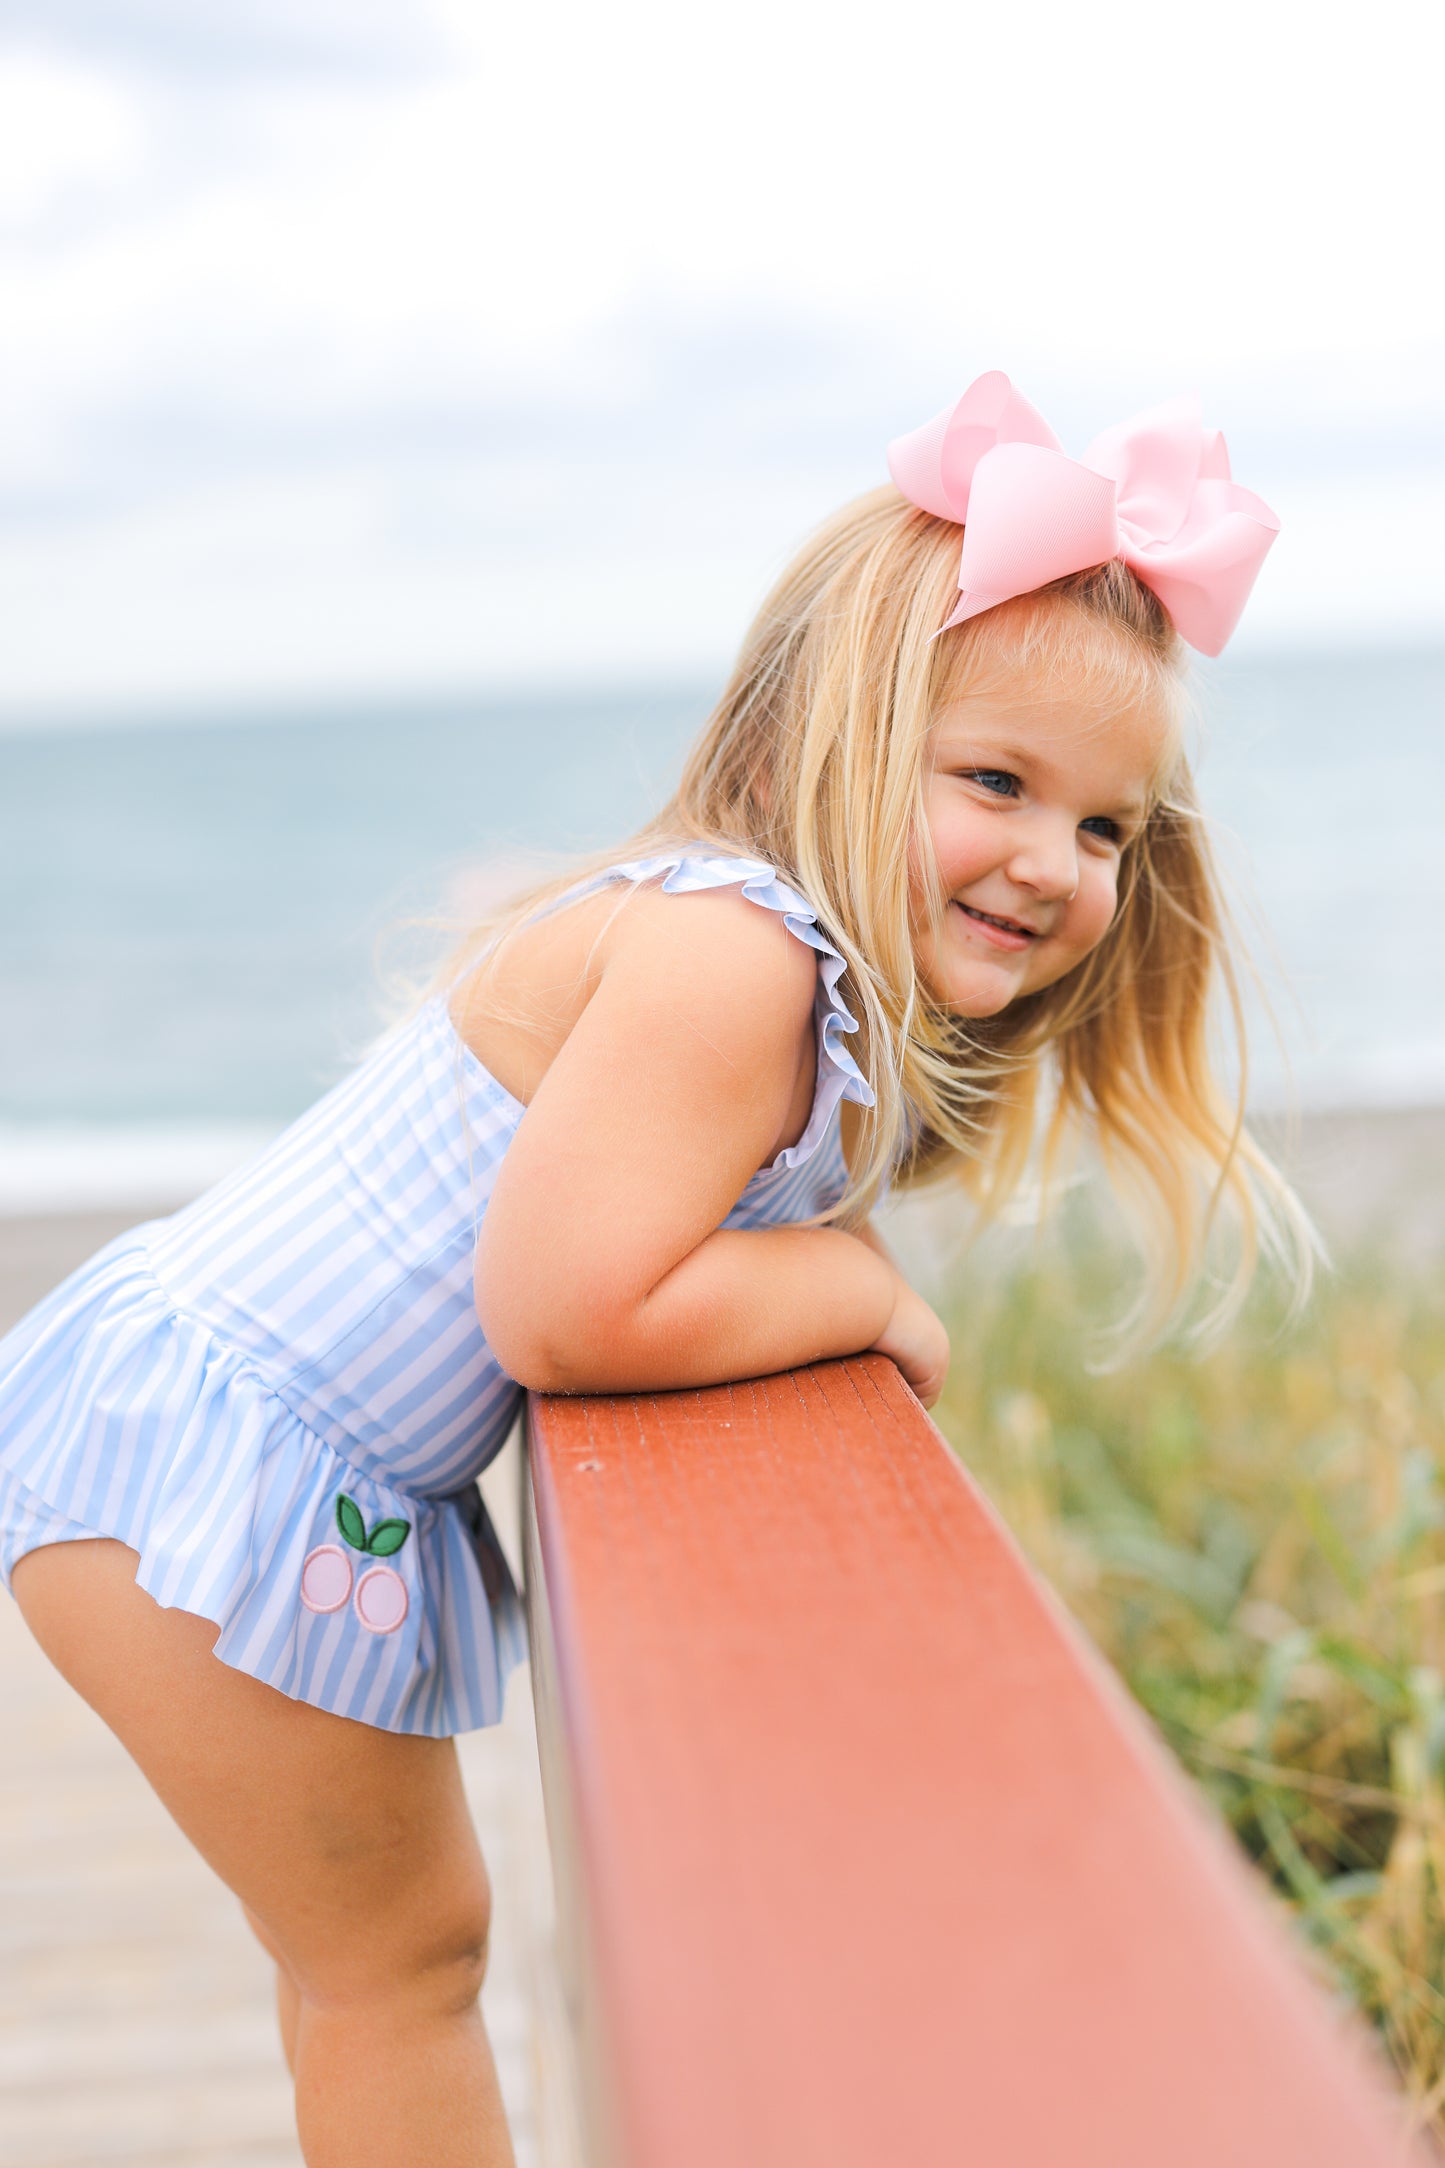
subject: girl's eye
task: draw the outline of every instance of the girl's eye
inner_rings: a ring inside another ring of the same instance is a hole
[[[1120,824],[1112,818],[1103,816],[1087,817],[1080,825],[1083,830],[1089,833],[1099,835],[1103,840],[1118,841],[1121,833]]]
[[[1000,796],[1008,797],[1015,795],[1018,787],[1018,778],[1009,772],[984,769],[963,770],[965,778]]]

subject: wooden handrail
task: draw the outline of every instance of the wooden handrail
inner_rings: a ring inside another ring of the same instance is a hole
[[[1041,1586],[888,1360],[865,1357],[729,1387],[636,1398],[535,1399],[530,1409],[530,1576],[545,1773],[564,1913],[581,1935],[591,2160],[620,2168],[1301,2168],[1365,2168],[1424,2160],[1360,2030],[1331,2009],[1254,1879],[1103,1662]]]

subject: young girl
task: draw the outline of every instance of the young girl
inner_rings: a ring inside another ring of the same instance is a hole
[[[1302,1223],[1211,1073],[1205,1035],[1216,988],[1233,993],[1215,884],[1180,744],[1184,643],[1219,652],[1277,527],[1182,400],[1107,432],[1077,464],[997,372],[890,453],[894,482],[844,509],[804,548],[768,598],[670,804],[632,841],[479,927],[423,1006],[256,1163],[181,1212],[121,1237],[45,1300],[0,1348],[0,1537],[14,1592],[42,1647],[123,1740],[184,1829],[238,1896],[275,1965],[302,2146],[312,2168],[505,2163],[512,2157],[477,2002],[488,1936],[488,1891],[449,1739],[495,1719],[519,1641],[515,1595],[473,1485],[513,1423],[521,1390],[629,1392],[704,1385],[875,1348],[932,1404],[949,1361],[944,1329],[876,1241],[867,1214],[889,1185],[952,1172],[995,1209],[1035,1158],[1085,1130],[1145,1223],[1154,1312],[1173,1310],[1198,1272],[1214,1221],[1235,1222],[1238,1295],[1262,1236],[1299,1271],[1308,1259]]]

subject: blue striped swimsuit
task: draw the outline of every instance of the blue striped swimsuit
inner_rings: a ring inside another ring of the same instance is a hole
[[[218,1623],[217,1656],[290,1696],[387,1730],[444,1737],[496,1721],[507,1673],[525,1649],[516,1591],[481,1505],[475,1479],[509,1435],[523,1395],[489,1350],[472,1299],[473,1248],[496,1172],[525,1111],[461,1041],[437,995],[249,1166],[179,1212],[123,1234],[54,1291],[0,1343],[0,1570],[42,1544],[103,1534],[138,1552],[137,1583],[155,1599]],[[750,1180],[722,1225],[755,1229],[803,1220],[837,1201],[846,1179],[837,1115],[843,1097],[869,1105],[873,1094],[841,1041],[856,1026],[837,992],[845,964],[804,899],[763,862],[687,845],[666,854],[616,865],[570,889],[554,910],[609,882],[658,882],[667,894],[737,885],[818,954],[816,1097],[802,1137]]]

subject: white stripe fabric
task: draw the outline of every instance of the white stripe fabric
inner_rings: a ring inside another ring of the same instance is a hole
[[[40,1544],[106,1534],[139,1552],[138,1583],[157,1600],[218,1622],[217,1656],[291,1696],[389,1730],[443,1737],[497,1720],[507,1672],[525,1651],[519,1606],[474,1486],[513,1425],[521,1393],[487,1348],[472,1301],[472,1259],[492,1183],[524,1110],[460,1041],[438,996],[277,1140],[262,1157],[174,1216],[132,1229],[72,1275],[0,1343],[0,1571]],[[565,903],[608,881],[657,882],[668,894],[736,884],[818,953],[818,1088],[804,1136],[750,1181],[723,1225],[754,1228],[803,1220],[837,1200],[846,1178],[836,1117],[843,1096],[871,1104],[869,1088],[841,1041],[855,1026],[836,991],[845,965],[803,898],[763,863],[695,848],[613,867],[569,892]]]

